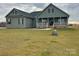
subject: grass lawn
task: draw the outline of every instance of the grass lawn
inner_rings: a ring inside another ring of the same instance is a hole
[[[53,36],[51,35],[52,31],[53,30],[37,30],[21,29],[0,29],[0,55],[18,55],[22,56],[22,55],[24,56],[25,55],[29,56],[28,55],[32,56],[36,55],[34,56],[41,56],[39,55],[43,56],[47,56],[45,55],[50,56],[68,56],[75,55],[79,55],[79,29],[58,29],[59,35],[60,36]]]

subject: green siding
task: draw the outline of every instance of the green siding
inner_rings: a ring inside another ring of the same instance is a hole
[[[38,18],[42,18],[55,17],[68,17],[68,15],[67,15],[63,12],[53,6],[50,6],[42,12],[38,17]],[[52,8],[54,11],[52,13]],[[50,8],[50,12],[49,14],[49,10]]]

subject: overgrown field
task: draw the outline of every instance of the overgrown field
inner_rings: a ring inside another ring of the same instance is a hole
[[[4,56],[8,55],[10,56],[12,55],[17,56],[15,55],[24,56],[29,56],[27,55],[32,56],[47,56],[45,55],[50,56],[68,56],[75,55],[79,55],[79,29],[59,29],[57,30],[59,34],[59,36],[53,36],[51,35],[52,31],[53,30],[39,30],[23,29],[0,29],[0,55],[3,55],[1,56],[6,55]]]

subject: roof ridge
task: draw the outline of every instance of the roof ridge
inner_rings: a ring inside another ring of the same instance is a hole
[[[29,13],[31,14],[32,13],[43,12],[41,11],[35,11],[33,12]]]
[[[30,13],[26,12],[16,8],[13,8],[5,17],[9,16],[10,13],[15,10],[15,11],[22,12],[18,15],[22,15],[28,17],[32,17]]]
[[[69,16],[69,14],[68,14],[64,11],[62,10],[58,7],[51,3],[47,6],[47,7],[43,9],[41,13],[45,10],[51,5],[63,12],[67,15]]]
[[[64,11],[60,8],[56,6],[53,4],[52,3],[53,6],[63,12],[69,16],[69,14]]]
[[[31,14],[27,12],[16,8],[12,8],[15,10],[16,10],[26,13]]]

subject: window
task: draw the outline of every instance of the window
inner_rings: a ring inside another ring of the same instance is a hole
[[[54,13],[54,9],[52,8],[53,9],[48,9],[48,13]]]
[[[7,19],[7,24],[11,24],[11,18],[9,19]]]
[[[59,22],[58,19],[55,19],[55,23],[58,23]]]
[[[23,18],[19,18],[18,20],[18,24],[23,24],[24,23],[24,19]]]
[[[54,9],[52,9],[52,13],[54,13]]]
[[[13,15],[15,15],[15,9],[13,12]]]
[[[20,24],[20,19],[18,17],[18,24]]]
[[[65,24],[67,23],[67,20],[66,19],[62,19],[63,21],[62,20],[63,24]]]
[[[50,9],[48,9],[48,13],[50,13]]]
[[[23,23],[23,17],[22,19],[22,25]]]
[[[42,21],[41,17],[38,21],[40,24]]]

